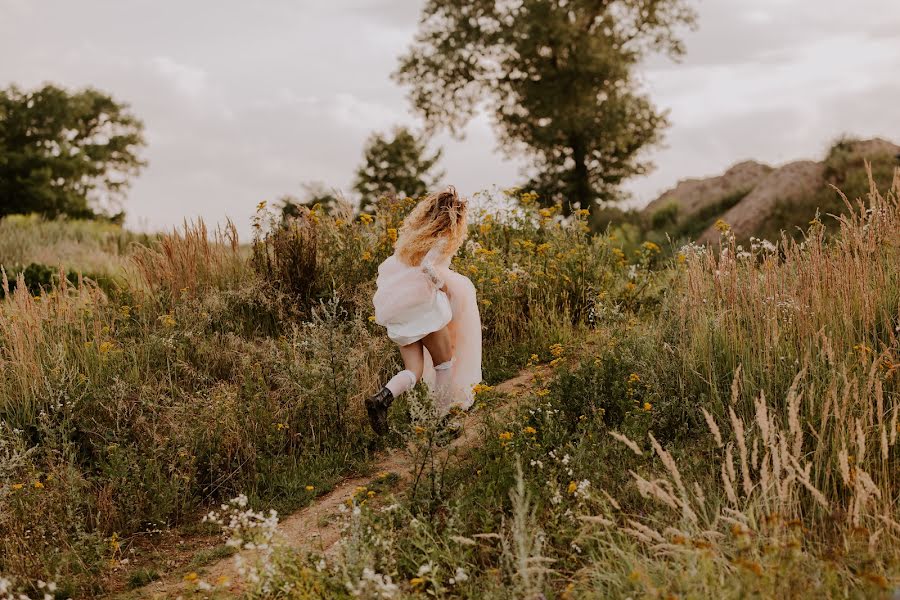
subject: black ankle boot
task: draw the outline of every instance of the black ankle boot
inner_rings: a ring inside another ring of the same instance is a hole
[[[385,435],[388,431],[388,427],[387,416],[389,408],[394,399],[393,393],[386,386],[365,401],[366,408],[371,425],[374,431],[380,436]]]

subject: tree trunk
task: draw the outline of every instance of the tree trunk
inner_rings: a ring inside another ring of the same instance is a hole
[[[570,139],[570,144],[572,151],[572,157],[574,161],[574,167],[572,173],[572,184],[571,186],[572,196],[564,201],[563,206],[564,213],[568,215],[572,213],[574,203],[578,203],[580,207],[590,209],[593,201],[593,197],[586,160],[587,149],[583,137],[577,134],[573,134]]]

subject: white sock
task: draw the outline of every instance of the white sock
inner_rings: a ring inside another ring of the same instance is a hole
[[[453,390],[451,389],[453,372],[453,366],[456,359],[452,358],[448,361],[434,366],[435,372],[435,392],[436,408],[439,416],[445,415],[449,410],[454,397]]]
[[[416,385],[417,379],[414,373],[409,370],[403,370],[394,375],[387,383],[385,387],[390,390],[395,399],[396,397],[411,389]]]

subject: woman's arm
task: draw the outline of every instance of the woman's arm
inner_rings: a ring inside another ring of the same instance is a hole
[[[434,264],[442,255],[446,244],[446,240],[440,239],[435,244],[426,254],[421,263],[421,268],[435,287],[440,290],[446,292],[446,285],[442,278],[434,268]]]

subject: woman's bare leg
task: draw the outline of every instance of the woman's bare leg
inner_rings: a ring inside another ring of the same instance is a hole
[[[457,395],[452,388],[453,374],[453,351],[451,337],[446,327],[438,331],[431,333],[422,340],[425,347],[431,356],[435,367],[435,406],[439,416],[444,416],[450,409],[452,403],[458,400]]]
[[[405,369],[411,372],[415,375],[416,381],[420,380],[422,376],[424,367],[424,362],[423,345],[420,340],[411,344],[399,348]]]
[[[435,366],[448,362],[453,358],[453,352],[452,343],[448,328],[444,327],[443,329],[428,334],[422,341],[431,356]]]

